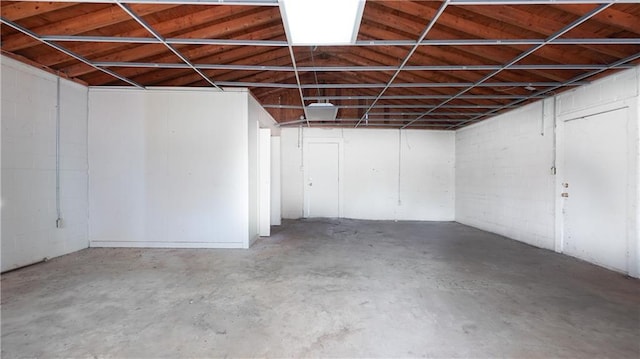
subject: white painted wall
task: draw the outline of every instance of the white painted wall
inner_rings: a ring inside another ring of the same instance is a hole
[[[249,200],[248,207],[249,211],[248,234],[248,242],[245,248],[249,247],[258,239],[260,232],[260,205],[259,198],[260,194],[259,171],[259,123],[254,113],[249,110],[250,114],[248,117],[248,130],[247,134],[248,142],[248,195]]]
[[[272,136],[271,139],[271,201],[270,199],[271,209],[270,217],[272,226],[277,225],[281,225],[281,160],[280,141],[280,137]]]
[[[95,89],[91,88],[89,98],[90,225],[91,246],[199,247],[222,247],[239,248],[248,246],[249,211],[249,153],[251,148],[248,134],[253,131],[247,110],[247,93],[228,91],[221,93],[208,90],[156,90],[148,91]]]
[[[264,171],[270,171],[271,153],[270,144],[268,136],[261,140],[260,131],[268,131],[274,135],[279,135],[280,131],[271,115],[258,102],[250,93],[247,93],[248,128],[249,146],[249,208],[251,209],[249,220],[249,246],[255,242],[259,236],[268,236],[270,231],[271,193],[270,183],[271,179],[271,175],[266,178],[260,174]],[[262,186],[266,183],[266,187]]]
[[[344,148],[343,179],[343,215],[348,218],[371,219],[414,220],[441,220],[445,221],[454,219],[454,133],[437,131],[403,130],[401,139],[397,130],[339,129],[304,128],[288,128],[282,130],[281,138],[282,160],[282,214],[284,218],[299,218],[303,216],[304,193],[303,143],[312,139],[342,139]]]
[[[63,228],[56,228],[56,189],[55,178],[57,77],[51,74],[5,57],[1,57],[1,74],[2,106],[1,111],[2,197],[1,244],[2,256],[1,271],[7,270],[75,251],[87,247],[87,91],[87,87],[62,79],[60,86],[60,144],[60,187]]]
[[[563,234],[563,199],[559,196],[564,190],[562,186],[563,130],[565,121],[622,107],[628,108],[630,125],[628,133],[630,159],[626,165],[629,175],[626,198],[630,199],[627,204],[627,238],[617,239],[628,242],[629,251],[627,273],[637,277],[639,272],[640,245],[638,238],[638,183],[639,151],[638,108],[639,68],[635,68],[599,80],[590,85],[577,88],[541,102],[535,103],[457,131],[456,136],[456,221],[500,234],[529,244],[562,252]],[[593,146],[607,146],[607,142],[617,140],[604,137]],[[557,175],[552,174],[552,167],[557,167]]]
[[[304,189],[302,154],[303,143],[302,142],[302,128],[283,128],[281,132],[281,210],[282,218],[294,219],[303,217]]]
[[[258,189],[259,193],[259,235],[263,237],[270,236],[271,218],[271,133],[270,129],[261,128],[259,131],[259,187]]]
[[[555,241],[554,193],[555,179],[550,169],[554,166],[553,101],[548,99],[545,103],[544,127],[542,118],[543,102],[538,102],[500,116],[460,130],[456,134],[456,221],[499,234],[543,248],[553,249]]]

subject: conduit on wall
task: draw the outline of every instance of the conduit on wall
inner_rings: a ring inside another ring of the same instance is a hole
[[[56,121],[55,158],[55,170],[56,192],[56,228],[62,228],[62,224],[60,198],[60,109],[61,103],[60,78],[58,73],[56,81]]]
[[[398,199],[398,206],[402,205],[401,204],[401,162],[402,158],[401,154],[402,142],[402,129],[399,129],[398,136],[398,176],[397,181],[398,195],[397,193]]]

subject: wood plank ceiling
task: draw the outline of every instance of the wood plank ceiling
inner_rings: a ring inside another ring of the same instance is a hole
[[[483,120],[501,112],[588,82],[597,77],[638,64],[640,57],[640,3],[632,1],[489,1],[467,0],[427,1],[367,0],[356,44],[351,46],[316,47],[288,45],[277,0],[201,0],[197,1],[137,0],[94,0],[86,2],[58,2],[2,1],[2,50],[4,54],[38,65],[93,86],[176,86],[247,87],[282,126],[306,124],[302,104],[329,101],[339,107],[338,120],[334,122],[313,122],[312,126],[367,126],[371,127],[455,129]]]

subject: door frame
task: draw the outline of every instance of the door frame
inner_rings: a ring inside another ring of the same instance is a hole
[[[343,192],[344,174],[343,170],[344,156],[344,142],[342,138],[305,138],[303,141],[302,163],[303,163],[303,201],[303,218],[309,218],[309,187],[307,183],[308,175],[309,161],[308,156],[305,156],[309,149],[309,144],[338,144],[338,204],[339,218],[343,218]]]
[[[619,110],[626,110],[627,130],[627,195],[626,211],[627,215],[626,232],[627,251],[626,256],[626,274],[636,277],[640,276],[640,219],[640,210],[637,206],[640,202],[640,163],[638,163],[638,155],[640,151],[638,140],[640,133],[639,119],[640,115],[637,110],[637,97],[613,102],[605,105],[598,105],[594,108],[589,108],[571,112],[559,114],[556,107],[554,110],[556,123],[555,131],[556,141],[555,152],[556,164],[555,189],[555,252],[564,253],[565,235],[565,218],[564,213],[565,199],[561,197],[561,193],[566,191],[563,185],[565,178],[564,164],[566,159],[565,152],[566,141],[565,128],[565,123],[577,120],[587,120],[591,117]],[[554,106],[558,106],[558,101]]]

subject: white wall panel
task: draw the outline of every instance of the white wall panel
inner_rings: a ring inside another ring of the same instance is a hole
[[[202,247],[246,247],[249,206],[248,137],[247,96],[245,92],[217,92],[197,90],[151,91],[90,89],[89,137],[90,185],[90,234],[92,246]]]
[[[280,137],[271,136],[271,141],[271,216],[271,225],[281,225],[281,164]]]
[[[65,80],[60,81],[60,203],[63,228],[56,228],[56,127],[57,79],[54,75],[7,58],[1,57],[2,107],[1,111],[2,131],[2,226],[2,271],[75,251],[87,247],[87,87]]]
[[[281,134],[281,183],[282,193],[281,198],[282,218],[303,218],[304,186],[302,156],[302,128],[283,128]]]
[[[271,218],[271,130],[261,128],[259,131],[259,157],[258,161],[259,173],[259,205],[259,236],[270,236]]]

